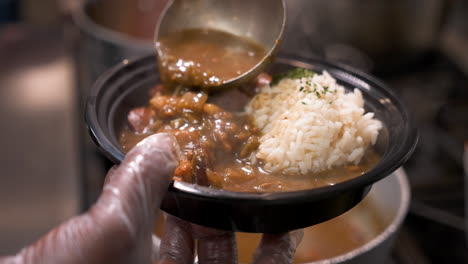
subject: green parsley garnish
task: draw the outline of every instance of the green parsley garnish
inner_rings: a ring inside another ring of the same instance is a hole
[[[272,86],[278,84],[280,80],[285,79],[283,78],[298,79],[306,77],[311,77],[315,75],[316,73],[307,69],[301,68],[296,68],[294,69],[283,73],[277,74],[273,76],[271,84]]]

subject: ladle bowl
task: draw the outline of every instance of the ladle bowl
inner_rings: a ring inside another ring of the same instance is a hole
[[[265,48],[266,52],[265,56],[252,68],[236,77],[226,81],[222,84],[211,88],[221,89],[239,85],[253,78],[263,71],[272,61],[278,49],[285,28],[286,20],[286,8],[284,0],[211,0],[172,0],[162,12],[156,29],[154,43],[157,44],[159,39],[171,33],[177,32],[189,29],[211,29],[226,32],[241,37],[249,39]],[[156,48],[158,53],[162,52]]]

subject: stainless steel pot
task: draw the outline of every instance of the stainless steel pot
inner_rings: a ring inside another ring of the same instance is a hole
[[[394,0],[390,1],[362,0],[341,0],[331,1],[309,0],[288,0],[289,17],[287,32],[285,36],[284,47],[288,50],[295,51],[303,56],[321,56],[330,61],[341,61],[366,70],[375,69],[383,71],[395,70],[394,68],[403,66],[417,59],[437,45],[442,27],[445,25],[446,18],[454,0]]]
[[[366,199],[371,200],[380,218],[386,227],[384,231],[367,243],[360,247],[345,254],[328,259],[309,263],[310,264],[364,264],[387,263],[390,253],[399,230],[409,210],[410,198],[410,188],[408,180],[404,170],[400,168],[392,175],[387,177],[373,185],[372,189]]]
[[[155,53],[151,41],[159,14],[168,0],[140,0],[136,1],[122,0],[79,0],[80,4],[71,12],[74,26],[72,31],[78,34],[72,34],[71,43],[74,53],[76,73],[76,91],[79,119],[83,119],[84,104],[94,81],[104,72],[122,60],[134,58],[151,53]],[[111,165],[101,156],[88,134],[83,121],[79,126],[80,158],[82,173],[82,181],[81,186],[83,199],[81,209],[85,210],[96,201],[102,189],[102,183],[107,170]],[[151,40],[143,40],[149,38]]]
[[[303,264],[364,264],[387,263],[389,259],[391,249],[400,228],[408,212],[410,200],[410,189],[407,177],[403,169],[400,168],[390,176],[385,178],[373,185],[372,189],[366,198],[366,203],[372,205],[364,209],[375,210],[376,215],[382,223],[384,227],[383,231],[363,245],[344,254],[335,257],[307,263]],[[362,225],[358,230],[361,232],[372,233],[374,228],[369,225],[366,231],[366,226]],[[358,215],[362,213],[363,208],[359,209],[358,213],[352,211],[357,209],[351,209],[347,214]],[[155,241],[158,245],[160,242],[159,238],[155,237]]]
[[[92,84],[97,78],[101,74],[112,66],[125,59],[129,59],[155,52],[151,44],[151,40],[144,40],[146,35],[153,34],[158,16],[162,9],[166,0],[160,1],[153,1],[159,4],[151,7],[146,7],[146,11],[141,11],[134,1],[118,0],[113,1],[105,0],[98,1],[86,1],[72,13],[73,21],[79,31],[78,44],[77,42],[75,57],[77,68],[79,90],[81,97],[85,98]],[[135,29],[132,33],[131,27]],[[147,1],[137,1],[140,2],[149,2]],[[142,25],[146,25],[144,29]]]

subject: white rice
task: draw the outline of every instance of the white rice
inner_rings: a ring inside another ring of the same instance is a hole
[[[370,112],[366,114],[363,107],[364,101],[361,92],[357,89],[347,94],[345,88],[337,84],[335,79],[326,72],[322,74],[316,74],[312,77],[297,79],[283,79],[276,85],[272,87],[268,85],[264,86],[261,91],[246,108],[247,113],[251,114],[257,127],[261,129],[262,134],[258,150],[250,156],[254,162],[261,160],[265,170],[272,172],[279,172],[287,174],[306,174],[312,172],[320,172],[338,166],[349,164],[358,164],[363,156],[368,146],[375,144],[379,131],[382,127],[381,122],[373,118],[374,114]]]

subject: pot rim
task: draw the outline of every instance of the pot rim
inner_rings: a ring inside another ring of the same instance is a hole
[[[88,15],[88,10],[95,2],[83,1],[76,10],[71,13],[72,19],[77,26],[83,31],[95,38],[100,40],[109,42],[117,46],[122,46],[128,49],[135,49],[135,48],[149,52],[155,52],[154,48],[149,44],[150,42],[141,40],[115,30],[110,29],[106,27],[95,22],[92,17]]]
[[[339,264],[351,260],[356,257],[367,253],[382,244],[393,235],[397,233],[409,210],[409,206],[411,197],[411,193],[407,176],[403,167],[401,167],[393,173],[393,174],[397,181],[398,187],[400,188],[401,196],[397,212],[395,216],[385,230],[368,242],[361,246],[346,253],[330,258],[311,262],[301,263],[304,264]],[[161,242],[161,238],[155,235],[154,234],[153,239],[154,243],[159,246]],[[197,258],[193,263],[198,263]]]
[[[396,216],[394,218],[391,222],[391,224],[386,227],[384,231],[367,243],[362,246],[343,254],[327,259],[311,262],[307,262],[302,264],[337,264],[345,262],[350,260],[356,257],[364,254],[370,251],[383,243],[398,231],[407,214],[408,213],[411,195],[408,179],[406,173],[402,167],[401,167],[392,174],[394,174],[401,192],[401,198],[397,212]]]

